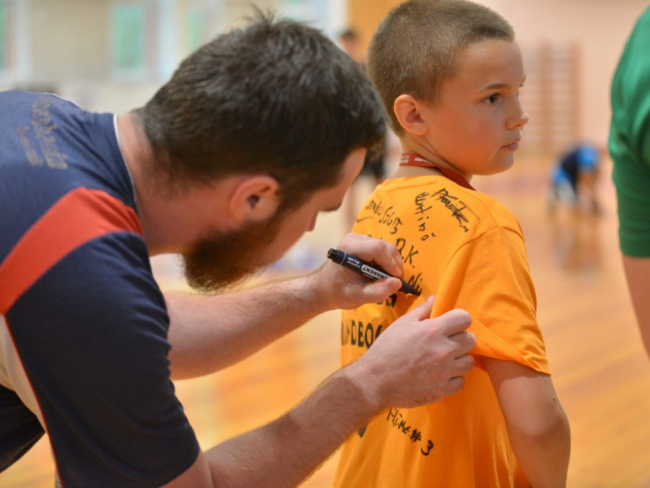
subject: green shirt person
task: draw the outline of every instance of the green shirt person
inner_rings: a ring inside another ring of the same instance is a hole
[[[618,203],[620,248],[623,254],[624,267],[633,303],[646,350],[650,356],[650,302],[647,298],[650,291],[650,190],[650,113],[650,9],[648,7],[638,20],[624,51],[612,83],[611,101],[613,114],[611,123],[609,150],[614,163],[613,178],[616,186]]]

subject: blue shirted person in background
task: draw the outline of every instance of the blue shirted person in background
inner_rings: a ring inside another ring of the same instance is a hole
[[[582,201],[588,210],[594,213],[600,213],[601,209],[596,193],[596,184],[600,169],[603,151],[593,144],[589,143],[582,143],[574,146],[562,155],[555,163],[551,171],[551,181],[552,187],[549,199],[550,207],[554,208],[559,201],[576,208],[580,206]]]

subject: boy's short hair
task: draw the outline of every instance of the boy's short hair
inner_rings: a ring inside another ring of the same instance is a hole
[[[317,190],[333,186],[340,180],[341,170],[349,153],[358,148],[372,148],[384,142],[387,118],[381,99],[364,71],[320,31],[292,20],[274,20],[272,15],[258,12],[247,27],[221,35],[184,60],[173,76],[137,114],[156,155],[152,174],[166,176],[171,188],[179,184],[206,183],[234,174],[267,173],[280,183],[281,210],[297,208]]]
[[[444,82],[454,76],[457,71],[455,60],[462,49],[475,42],[491,39],[514,40],[514,31],[505,19],[487,7],[465,0],[410,0],[393,9],[382,22],[371,40],[368,57],[368,71],[382,97],[396,133],[403,134],[403,130],[396,118],[393,107],[395,101],[401,94],[408,94],[416,98],[433,104],[437,102]]]

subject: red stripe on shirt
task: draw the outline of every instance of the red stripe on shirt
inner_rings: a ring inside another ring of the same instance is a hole
[[[87,242],[98,237],[115,232],[130,232],[143,235],[141,225],[135,211],[118,199],[103,191],[79,188],[65,195],[55,204],[24,234],[0,266],[0,314],[5,314],[20,297],[24,293],[55,264],[72,251]]]

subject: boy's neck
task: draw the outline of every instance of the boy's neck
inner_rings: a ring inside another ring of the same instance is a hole
[[[427,147],[419,141],[406,137],[400,137],[400,142],[403,153],[414,153],[438,166],[450,169],[458,173],[462,176],[469,182],[473,175],[464,173],[446,161],[438,155],[431,149]],[[433,174],[441,175],[443,174],[434,168],[404,166],[400,166],[394,175],[395,178],[421,176],[429,176]]]

